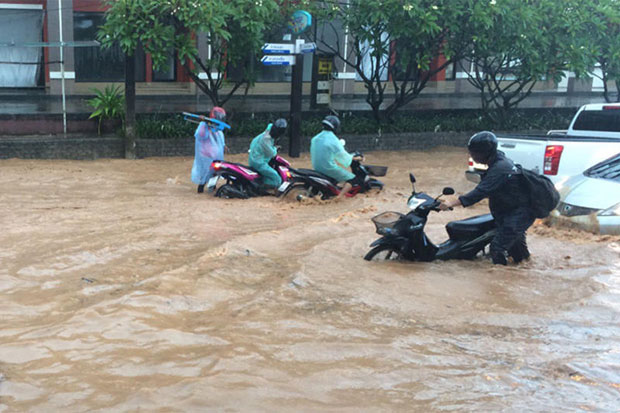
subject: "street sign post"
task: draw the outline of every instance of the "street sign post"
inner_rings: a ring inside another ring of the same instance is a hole
[[[261,48],[265,55],[261,60],[262,64],[268,66],[292,66],[291,92],[289,142],[289,155],[292,157],[299,157],[300,153],[300,146],[302,98],[303,72],[303,60],[304,54],[313,53],[316,49],[316,43],[307,43],[302,39],[297,39],[294,44],[290,43],[267,43]],[[310,27],[312,23],[312,17],[307,11],[297,11],[292,16],[288,25],[290,30],[294,35],[298,35],[302,33]]]

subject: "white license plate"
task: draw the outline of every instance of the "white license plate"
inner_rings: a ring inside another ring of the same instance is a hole
[[[290,182],[283,182],[278,189],[279,192],[283,192],[290,186]]]
[[[214,176],[210,178],[207,184],[207,189],[209,190],[213,190],[215,187],[219,178],[219,176]]]

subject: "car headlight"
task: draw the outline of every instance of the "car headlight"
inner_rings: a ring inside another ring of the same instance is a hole
[[[620,216],[620,203],[617,203],[611,207],[605,210],[604,210],[597,215],[601,216]]]

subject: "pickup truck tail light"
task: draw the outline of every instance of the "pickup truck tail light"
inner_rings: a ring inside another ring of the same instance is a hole
[[[560,160],[563,150],[563,146],[559,145],[550,145],[546,147],[544,161],[544,166],[543,171],[545,175],[557,175],[559,167]]]

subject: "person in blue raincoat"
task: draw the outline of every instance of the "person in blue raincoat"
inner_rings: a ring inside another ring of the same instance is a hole
[[[276,144],[279,138],[285,134],[288,125],[286,119],[278,119],[273,124],[269,124],[266,130],[262,133],[254,138],[251,143],[249,153],[249,166],[258,172],[263,179],[263,185],[268,188],[276,188],[280,186],[282,182],[280,175],[269,165],[270,160],[276,156],[277,152]]]
[[[198,185],[197,193],[204,193],[204,187],[213,174],[213,170],[211,165],[214,160],[223,160],[224,156],[225,140],[223,132],[214,127],[208,121],[202,120],[195,132],[195,155],[191,175],[191,181]],[[209,117],[224,122],[226,121],[226,113],[224,109],[220,107],[214,107],[211,111]]]
[[[340,121],[338,117],[329,114],[322,122],[324,130],[313,138],[312,137],[310,150],[313,169],[326,175],[340,182],[345,182],[343,187],[337,198],[338,199],[343,197],[352,189],[353,185],[358,184],[356,176],[349,170],[342,168],[350,166],[353,160],[361,161],[364,157],[352,155],[346,151],[343,144],[334,133],[338,131],[340,125]]]

